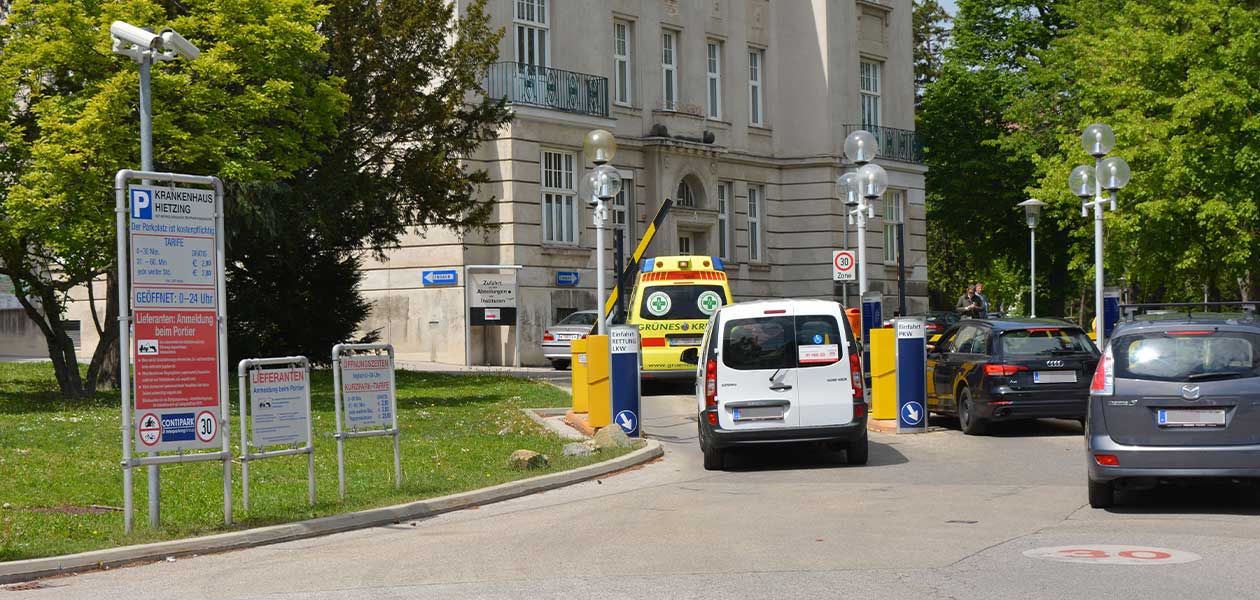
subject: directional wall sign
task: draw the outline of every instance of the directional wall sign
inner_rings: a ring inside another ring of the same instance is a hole
[[[424,286],[454,285],[458,284],[458,271],[455,269],[445,269],[443,270],[428,270],[422,271],[421,279]]]
[[[216,196],[213,190],[132,184],[128,189],[131,293],[133,312],[135,367],[135,411],[143,417],[137,424],[137,450],[144,452],[202,449],[221,445],[218,438],[219,406],[218,321],[216,279],[221,265],[216,265],[217,231],[215,216]]]
[[[468,275],[470,321],[472,325],[515,325],[517,316],[516,281],[515,271],[506,273],[472,272]]]
[[[560,271],[556,273],[556,284],[559,286],[567,286],[572,287],[578,284],[580,279],[578,271]]]

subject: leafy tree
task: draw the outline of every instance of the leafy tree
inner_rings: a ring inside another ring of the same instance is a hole
[[[327,358],[331,345],[350,339],[369,309],[358,293],[360,255],[365,248],[380,256],[410,230],[436,226],[462,230],[486,225],[494,199],[477,196],[478,186],[489,179],[485,170],[469,170],[463,161],[483,142],[493,138],[511,115],[502,101],[468,101],[471,92],[486,98],[481,84],[489,65],[497,59],[501,30],[490,29],[483,0],[467,4],[458,20],[448,0],[335,0],[320,29],[327,38],[328,61],[321,68],[323,76],[343,80],[350,107],[322,142],[327,149],[316,163],[274,186],[257,186],[242,191],[238,231],[230,241],[231,352],[303,354],[317,361]]]
[[[137,68],[129,60],[112,54],[108,26],[115,19],[156,27],[172,26],[204,50],[199,60],[162,63],[153,68],[155,167],[160,170],[215,174],[234,181],[274,181],[292,177],[317,161],[347,104],[338,80],[314,69],[327,62],[318,28],[327,11],[313,0],[159,2],[155,0],[15,0],[0,30],[0,238],[0,272],[11,277],[25,310],[44,334],[62,393],[72,397],[93,393],[100,378],[108,374],[107,359],[117,344],[118,297],[110,284],[105,316],[92,315],[101,340],[83,379],[80,374],[64,317],[69,291],[106,275],[112,284],[115,261],[112,179],[115,170],[138,165]]]
[[[943,54],[950,37],[950,17],[937,0],[913,0],[912,23],[914,45],[913,56],[916,90],[916,105],[922,100],[923,91],[927,85],[939,78],[943,65]]]
[[[939,77],[927,86],[920,110],[919,130],[924,136],[928,171],[926,182],[927,194],[930,289],[935,305],[951,307],[966,283],[978,280],[1008,279],[1008,267],[994,263],[996,259],[1027,255],[1027,228],[1016,204],[1028,198],[1024,190],[1033,182],[1035,153],[1013,151],[1001,144],[1009,132],[1030,126],[1009,119],[1006,110],[1030,83],[1026,66],[1067,26],[1055,3],[1026,0],[959,0],[950,46],[946,49]],[[1062,314],[1067,296],[1067,262],[1051,250],[1067,243],[1067,237],[1050,217],[1039,227],[1039,264],[1049,275],[1049,285],[1038,287],[1052,296],[1047,314]],[[991,294],[1015,299],[1022,290],[990,289]]]
[[[1254,66],[1260,57],[1260,13],[1254,1],[1170,0],[1076,0],[1064,11],[1081,26],[1063,35],[1031,70],[1035,84],[1011,111],[1020,120],[1041,119],[1045,124],[1042,135],[1012,135],[1012,143],[1042,148],[1044,158],[1036,163],[1037,194],[1068,212],[1079,212],[1079,200],[1066,192],[1065,179],[1074,164],[1093,164],[1080,147],[1080,132],[1089,122],[1105,122],[1117,132],[1116,151],[1133,167],[1133,180],[1119,196],[1119,212],[1107,213],[1107,271],[1113,284],[1123,275],[1135,289],[1137,299],[1151,301],[1193,301],[1207,295],[1213,299],[1254,298],[1260,252],[1260,213],[1257,202],[1260,179],[1260,75]],[[1092,223],[1078,217],[1071,224],[1073,239],[1092,239]],[[1076,244],[1073,261],[1092,267],[1092,245]]]

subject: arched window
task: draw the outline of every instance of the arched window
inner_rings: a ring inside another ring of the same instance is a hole
[[[695,198],[691,186],[684,178],[679,184],[676,195],[676,201],[679,206],[690,207],[696,207]]]

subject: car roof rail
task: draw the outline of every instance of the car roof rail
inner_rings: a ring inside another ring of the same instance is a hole
[[[1210,313],[1209,308],[1234,307],[1241,307],[1247,321],[1255,321],[1257,309],[1260,305],[1260,301],[1222,301],[1220,302],[1193,302],[1171,303],[1149,303],[1121,304],[1119,307],[1126,321],[1134,321],[1138,315],[1145,314],[1149,310],[1182,309],[1175,312],[1185,312],[1187,318],[1192,319],[1196,309],[1201,309],[1199,314]]]

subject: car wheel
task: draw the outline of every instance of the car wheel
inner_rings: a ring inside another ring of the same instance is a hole
[[[958,393],[958,415],[960,427],[965,434],[970,435],[981,435],[985,433],[986,423],[974,415],[974,404],[968,387],[962,387]]]
[[[1103,509],[1112,507],[1114,503],[1115,493],[1114,482],[1102,482],[1091,480],[1088,480],[1088,499],[1091,507],[1097,509]]]
[[[846,460],[849,465],[863,465],[867,464],[869,457],[869,450],[868,437],[865,430],[860,438],[849,442],[845,447],[845,452]]]
[[[567,369],[570,365],[570,360],[557,359],[550,362],[555,370],[563,370]]]

